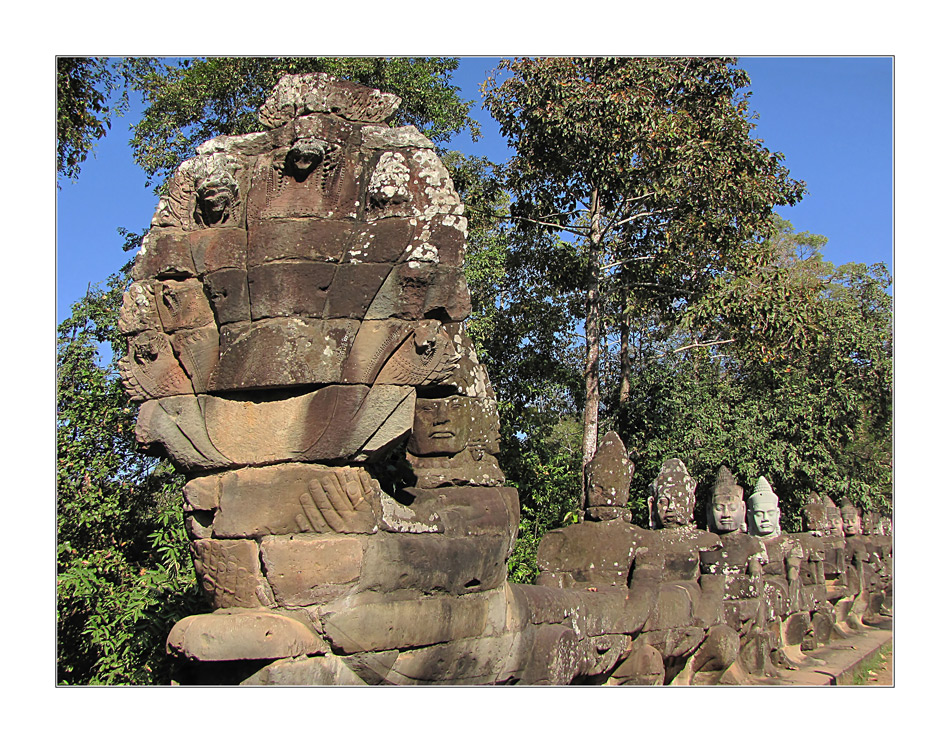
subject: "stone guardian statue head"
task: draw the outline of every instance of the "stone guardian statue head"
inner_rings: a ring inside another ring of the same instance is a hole
[[[842,522],[842,528],[845,536],[856,536],[862,534],[861,516],[859,511],[849,499],[843,498],[841,504],[840,510]]]
[[[780,516],[779,499],[764,476],[760,476],[747,502],[749,533],[754,536],[765,537],[777,536],[780,532]]]
[[[743,498],[743,490],[736,482],[730,470],[723,465],[718,471],[717,476],[707,508],[707,525],[710,530],[720,534],[741,531],[745,525],[746,507]]]
[[[648,506],[650,514],[650,528],[654,529],[692,526],[695,503],[695,490],[697,483],[689,474],[683,462],[676,457],[663,462],[658,476],[651,484],[651,494],[648,498]]]

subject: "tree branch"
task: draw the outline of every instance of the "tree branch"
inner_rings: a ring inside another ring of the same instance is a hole
[[[706,342],[699,342],[686,345],[669,352],[669,354],[665,353],[661,353],[660,356],[669,355],[693,348],[713,346],[735,342],[736,339],[717,339],[717,340]]]
[[[670,207],[670,208],[646,212],[641,212],[630,216],[611,225],[611,228],[618,227],[626,223],[647,217],[665,214],[674,211],[674,208]]]
[[[558,224],[546,222],[530,218],[511,215],[510,218],[542,226],[553,227],[560,231],[565,231],[578,236],[582,237],[586,235],[586,231]]]

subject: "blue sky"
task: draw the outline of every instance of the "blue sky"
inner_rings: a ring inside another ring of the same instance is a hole
[[[808,194],[801,203],[778,212],[798,229],[828,236],[825,257],[837,264],[853,261],[893,265],[893,64],[891,57],[742,57],[738,64],[751,75],[751,108],[759,113],[755,133],[770,150],[783,152],[792,176],[807,183]],[[70,305],[84,294],[88,286],[104,280],[130,257],[120,249],[119,227],[138,231],[149,223],[157,201],[141,169],[133,162],[128,142],[137,113],[135,106],[127,117],[116,120],[109,134],[98,144],[95,157],[88,158],[76,183],[63,181],[57,195],[57,322],[68,316]],[[477,102],[473,114],[481,122],[483,137],[475,143],[465,134],[452,144],[466,153],[483,155],[497,162],[507,158],[506,144],[488,113],[480,108],[480,84],[495,65],[495,58],[464,57],[454,78],[464,98]]]

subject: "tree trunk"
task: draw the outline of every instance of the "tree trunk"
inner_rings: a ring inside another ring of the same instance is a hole
[[[621,411],[629,403],[631,391],[631,383],[630,379],[631,369],[631,363],[629,350],[630,330],[630,311],[628,303],[628,289],[625,282],[621,282],[621,315],[619,327],[620,341],[620,374],[619,407]]]
[[[601,304],[600,287],[600,279],[602,244],[602,235],[600,225],[599,189],[594,187],[591,199],[591,220],[588,247],[588,267],[585,328],[586,344],[586,357],[584,373],[585,387],[585,400],[582,456],[583,470],[583,484],[581,496],[581,509],[585,508],[587,501],[588,477],[588,465],[596,453],[598,441],[598,423],[600,396],[599,385]]]

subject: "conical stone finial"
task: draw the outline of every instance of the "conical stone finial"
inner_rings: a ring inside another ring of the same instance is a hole
[[[629,497],[629,488],[634,468],[628,457],[627,450],[616,432],[610,431],[603,438],[594,457],[589,464],[589,477],[588,506],[625,506]]]
[[[723,465],[719,468],[713,488],[713,496],[720,496],[725,497],[735,495],[741,498],[743,495],[743,490],[737,483],[732,473],[727,467]]]

